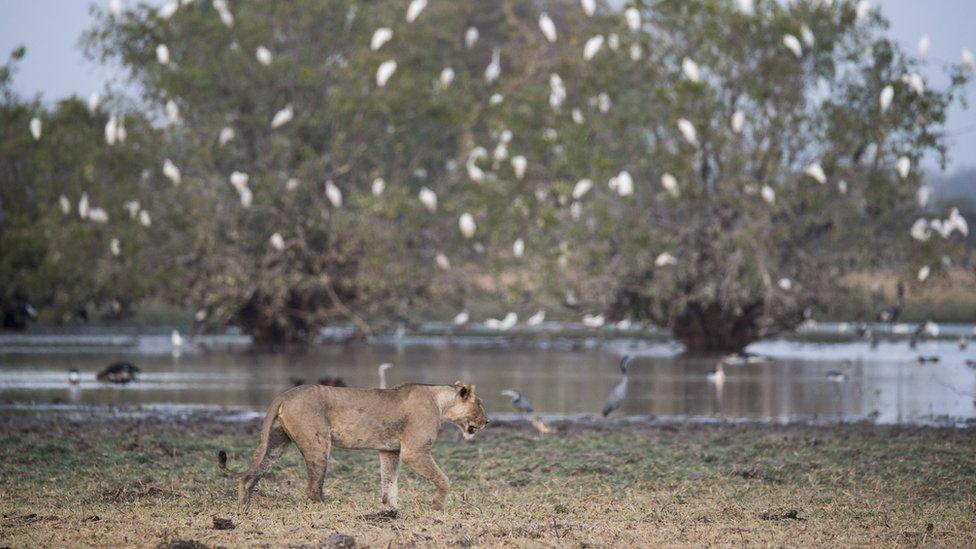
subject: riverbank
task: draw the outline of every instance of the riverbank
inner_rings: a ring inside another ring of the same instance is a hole
[[[223,447],[239,465],[256,443],[257,422],[123,420],[72,422],[64,419],[4,416],[0,421],[0,546],[164,546],[181,539],[211,546],[320,546],[336,532],[353,537],[360,546],[416,545],[492,545],[549,546],[747,543],[770,545],[932,544],[961,546],[976,544],[976,438],[967,430],[884,427],[862,424],[827,427],[758,425],[692,425],[556,424],[552,433],[541,437],[523,422],[494,422],[472,442],[462,442],[454,431],[445,431],[433,454],[453,482],[453,494],[443,512],[429,509],[430,488],[410,473],[401,476],[401,511],[396,519],[368,516],[379,510],[377,459],[372,452],[337,451],[326,484],[327,503],[310,505],[304,498],[304,470],[296,450],[290,449],[263,482],[248,515],[239,515],[234,504],[234,482],[217,474],[213,455]],[[214,530],[214,517],[231,519],[234,530]]]

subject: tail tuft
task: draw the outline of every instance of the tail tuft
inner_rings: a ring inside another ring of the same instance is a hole
[[[220,469],[227,470],[227,454],[224,450],[220,450],[217,455],[218,463]]]

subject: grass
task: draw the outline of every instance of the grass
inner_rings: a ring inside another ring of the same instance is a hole
[[[209,546],[320,545],[334,532],[353,536],[361,546],[409,545],[626,546],[689,544],[857,545],[976,545],[976,438],[968,431],[888,428],[859,425],[830,428],[794,426],[584,427],[565,425],[543,438],[513,423],[490,428],[472,442],[460,442],[453,433],[443,433],[434,455],[452,480],[453,492],[444,511],[429,509],[430,487],[411,474],[401,474],[401,511],[395,521],[368,517],[381,509],[378,492],[378,460],[373,452],[337,451],[326,483],[327,503],[311,504],[304,498],[304,472],[297,450],[291,449],[262,483],[248,514],[237,513],[233,480],[218,476],[213,457],[218,449],[227,447],[237,464],[252,449],[256,425],[144,423],[134,421],[74,424],[54,420],[8,421],[0,424],[0,546],[157,546],[192,540]],[[232,519],[235,530],[214,530],[213,517]]]

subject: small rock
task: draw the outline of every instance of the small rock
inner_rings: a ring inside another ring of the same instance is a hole
[[[207,545],[195,540],[171,540],[169,541],[160,542],[156,547],[156,549],[209,549]]]
[[[354,537],[336,532],[334,532],[328,536],[321,547],[332,549],[354,549],[357,545]]]
[[[234,524],[231,519],[225,518],[213,517],[213,528],[217,530],[232,530],[236,528]]]
[[[775,521],[788,520],[804,521],[805,519],[799,516],[799,511],[795,509],[791,509],[780,513],[765,511],[759,516],[763,520]]]

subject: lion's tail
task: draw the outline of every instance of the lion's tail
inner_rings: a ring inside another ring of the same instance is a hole
[[[217,455],[218,466],[220,471],[226,476],[235,477],[255,472],[256,468],[260,466],[268,449],[268,444],[271,430],[278,414],[279,407],[281,403],[281,396],[275,398],[269,407],[261,427],[259,444],[255,449],[253,454],[250,467],[244,467],[237,469],[232,469],[227,466],[228,457],[226,451],[220,450]]]

